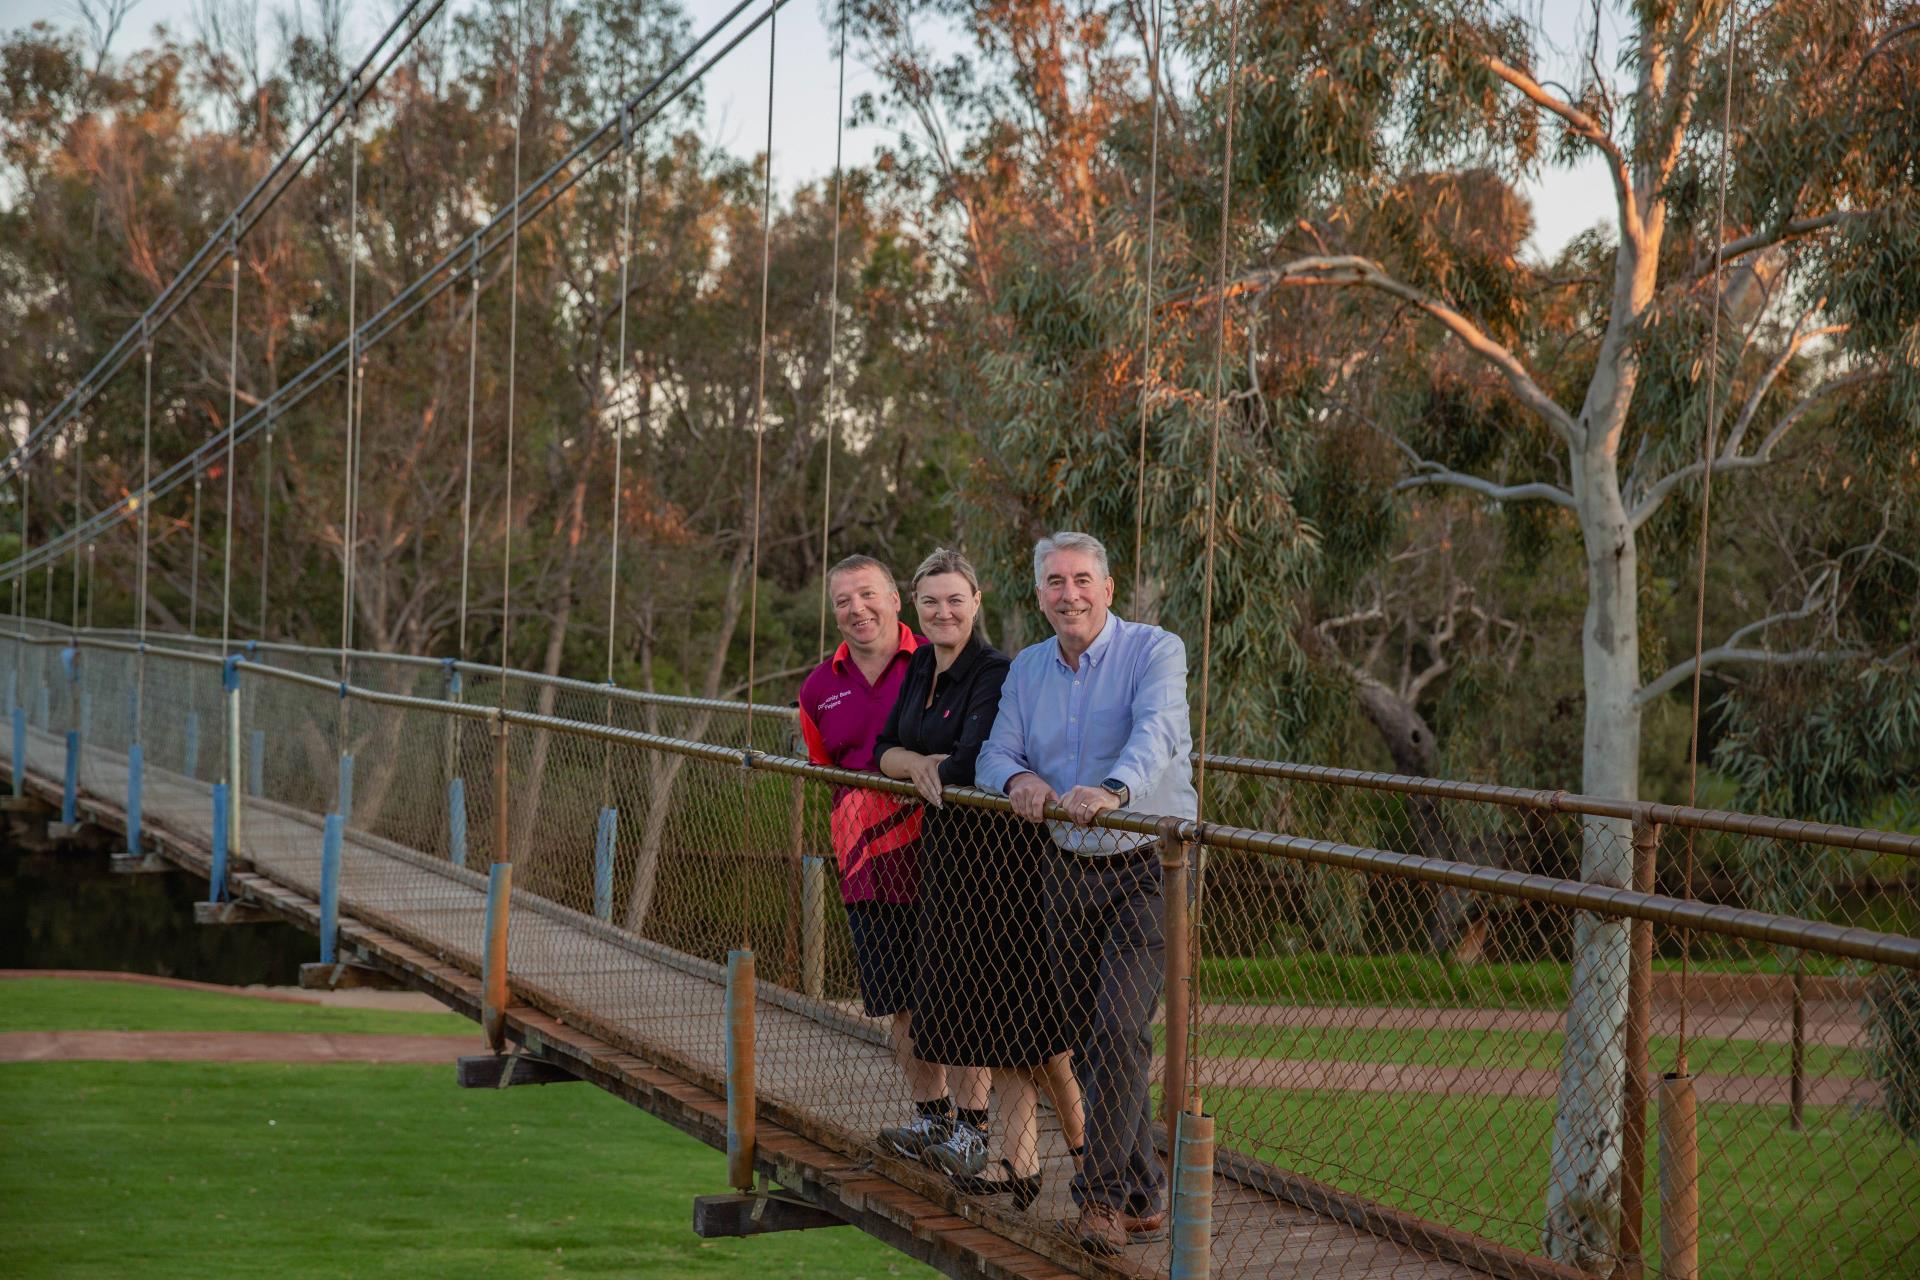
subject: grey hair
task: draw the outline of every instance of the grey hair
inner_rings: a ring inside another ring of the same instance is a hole
[[[969,560],[960,552],[943,547],[937,549],[926,557],[915,570],[912,580],[912,590],[917,592],[921,582],[932,576],[947,574],[956,574],[963,577],[975,593],[979,593],[979,584],[976,572]]]
[[[1094,559],[1103,578],[1111,578],[1109,555],[1103,543],[1092,535],[1080,532],[1061,531],[1039,540],[1034,547],[1034,574],[1036,589],[1044,586],[1046,559],[1058,551],[1074,551],[1086,553]]]

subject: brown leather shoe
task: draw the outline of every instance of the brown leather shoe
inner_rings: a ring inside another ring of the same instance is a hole
[[[1164,1207],[1148,1214],[1140,1215],[1117,1214],[1119,1227],[1126,1233],[1130,1241],[1135,1243],[1164,1239],[1167,1233],[1168,1212]]]
[[[1130,1243],[1129,1235],[1122,1225],[1120,1215],[1111,1207],[1094,1203],[1088,1203],[1082,1206],[1076,1229],[1076,1235],[1083,1248],[1092,1253],[1103,1255],[1117,1254]]]

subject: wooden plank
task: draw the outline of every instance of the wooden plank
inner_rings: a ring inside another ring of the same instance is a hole
[[[459,1087],[495,1089],[519,1086],[577,1082],[581,1078],[554,1061],[523,1054],[486,1054],[462,1056],[456,1059],[456,1079]]]
[[[695,1197],[693,1208],[693,1231],[702,1238],[732,1238],[848,1225],[845,1221],[827,1210],[779,1195],[765,1197],[737,1193]]]

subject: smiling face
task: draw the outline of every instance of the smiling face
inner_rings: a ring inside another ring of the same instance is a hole
[[[963,575],[958,573],[931,574],[920,582],[914,593],[914,602],[921,630],[936,646],[951,650],[964,645],[972,634],[979,607],[979,594]]]
[[[893,582],[880,570],[862,567],[835,574],[828,584],[837,627],[850,648],[863,653],[897,644],[900,600]]]
[[[1105,625],[1115,590],[1114,580],[1103,572],[1094,556],[1084,551],[1063,548],[1046,556],[1037,590],[1039,605],[1059,636],[1063,648],[1072,656],[1085,651]]]

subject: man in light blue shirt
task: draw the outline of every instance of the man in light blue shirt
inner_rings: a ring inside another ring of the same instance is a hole
[[[1036,594],[1056,638],[1021,650],[1006,677],[993,731],[979,754],[976,775],[980,788],[1004,792],[1021,818],[1040,823],[1051,804],[1072,819],[1049,821],[1054,847],[1047,873],[1049,922],[1060,990],[1078,1052],[1087,1110],[1086,1156],[1072,1189],[1081,1211],[1077,1235],[1089,1249],[1108,1253],[1165,1231],[1163,1176],[1150,1131],[1151,1021],[1162,986],[1161,869],[1150,837],[1091,827],[1098,814],[1117,807],[1154,816],[1196,817],[1184,643],[1162,628],[1126,621],[1111,612],[1114,584],[1105,547],[1089,534],[1057,533],[1035,545]]]

